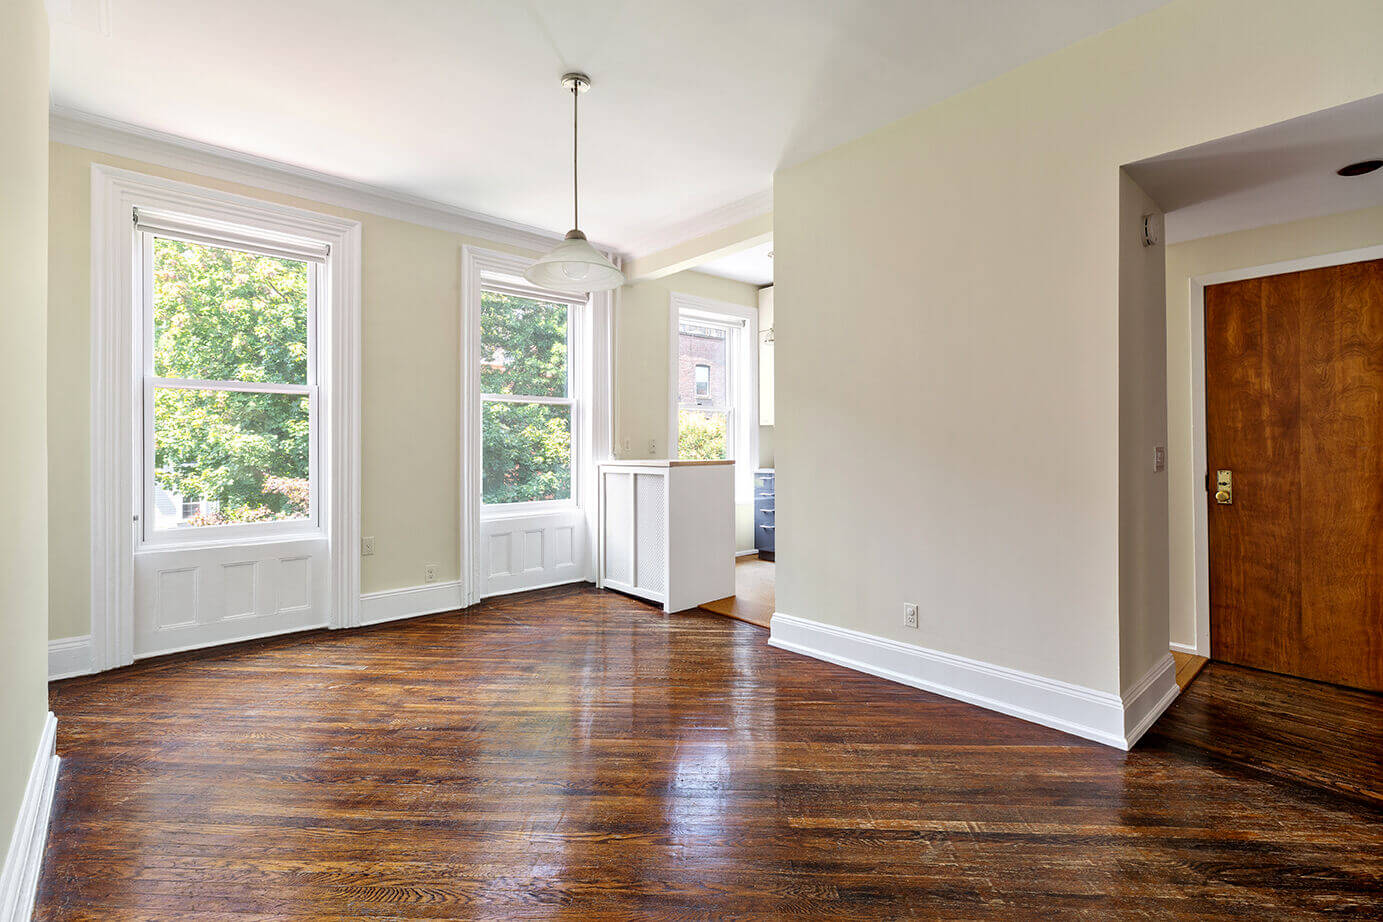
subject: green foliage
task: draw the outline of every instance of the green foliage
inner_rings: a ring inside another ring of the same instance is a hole
[[[482,409],[482,501],[488,504],[564,499],[571,497],[571,410],[563,405],[532,404],[486,401]],[[548,397],[568,396],[568,306],[484,291],[481,306],[481,387],[482,393]]]
[[[157,237],[154,252],[154,364],[157,377],[302,384],[307,382],[308,267],[305,263]],[[309,403],[304,395],[161,388],[154,395],[155,437],[155,479],[160,486],[189,500],[219,501],[219,516],[193,521],[193,525],[306,517],[309,512]]]
[[[685,409],[680,409],[678,423],[678,457],[687,460],[722,460],[727,458],[727,434],[725,414]]]

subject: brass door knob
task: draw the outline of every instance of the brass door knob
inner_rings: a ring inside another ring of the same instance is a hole
[[[1224,490],[1220,490],[1215,493],[1215,498],[1218,503],[1223,504],[1227,504],[1230,499],[1230,493]]]

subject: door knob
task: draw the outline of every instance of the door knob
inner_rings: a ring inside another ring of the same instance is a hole
[[[1233,504],[1232,470],[1218,470],[1216,477],[1216,490],[1214,496],[1217,504]]]

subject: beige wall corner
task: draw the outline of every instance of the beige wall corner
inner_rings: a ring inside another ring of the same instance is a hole
[[[6,448],[0,454],[0,506],[6,523],[0,543],[0,633],[5,638],[0,648],[0,846],[7,849],[43,732],[47,708],[48,548],[46,386],[47,235],[48,27],[43,0],[13,0],[0,8],[0,144],[0,306],[0,392],[0,427]],[[76,568],[87,565],[84,553],[71,561]]]
[[[1167,444],[1164,244],[1144,244],[1143,217],[1162,213],[1157,204],[1121,169],[1119,207],[1119,641],[1120,693],[1126,693],[1154,667],[1168,659],[1168,478],[1165,470],[1155,471],[1154,449]]]
[[[790,309],[777,319],[776,431],[779,612],[1120,695],[1121,689],[1120,450],[1119,166],[1383,92],[1377,36],[1383,33],[1383,3],[1353,0],[1310,6],[1291,0],[1179,0],[777,174],[774,186],[775,289]],[[904,601],[922,603],[921,629],[903,627]],[[1151,367],[1137,387],[1156,387]]]
[[[1193,648],[1203,639],[1208,652],[1208,640],[1197,637],[1198,569],[1194,524],[1197,507],[1206,502],[1203,457],[1196,457],[1193,436],[1192,338],[1204,318],[1193,314],[1189,296],[1191,280],[1219,273],[1379,246],[1383,246],[1383,206],[1224,234],[1189,241],[1167,247],[1165,274],[1166,299],[1169,508],[1170,642]]]
[[[627,278],[633,283],[662,279],[697,267],[715,259],[757,246],[773,238],[773,214],[769,212],[697,237],[660,251],[630,259],[624,267]]]

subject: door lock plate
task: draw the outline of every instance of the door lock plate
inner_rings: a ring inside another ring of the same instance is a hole
[[[1232,470],[1218,470],[1216,474],[1216,487],[1214,496],[1216,503],[1224,505],[1233,503]]]

